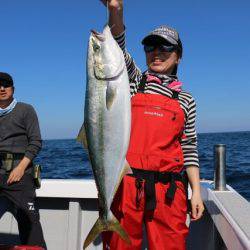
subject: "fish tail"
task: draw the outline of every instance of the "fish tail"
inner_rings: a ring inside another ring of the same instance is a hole
[[[83,249],[86,249],[89,244],[96,239],[99,234],[105,231],[111,231],[115,232],[125,241],[129,244],[131,244],[130,238],[129,237],[125,230],[122,227],[117,219],[116,219],[114,215],[113,215],[111,219],[107,221],[103,220],[104,219],[98,218],[98,219],[92,228],[87,237],[85,240],[84,244]]]

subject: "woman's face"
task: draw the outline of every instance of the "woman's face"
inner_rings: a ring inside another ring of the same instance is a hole
[[[154,72],[159,73],[170,75],[177,64],[179,64],[180,60],[180,59],[177,52],[176,51],[168,52],[164,52],[158,48],[157,47],[152,51],[150,52],[146,52],[146,62],[149,69]]]

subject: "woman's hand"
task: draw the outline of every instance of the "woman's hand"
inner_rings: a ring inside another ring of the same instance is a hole
[[[202,200],[201,197],[200,192],[196,192],[198,193],[193,193],[191,199],[191,220],[194,221],[195,221],[201,218],[203,214],[204,209],[204,205]]]
[[[110,11],[115,10],[119,10],[123,8],[123,0],[101,0],[102,3],[106,6],[108,6],[109,10]]]
[[[111,31],[113,35],[113,36],[117,36],[121,34],[124,30],[123,15],[123,0],[99,0],[106,6],[108,6],[109,12],[109,27],[111,27]]]
[[[194,166],[189,166],[186,171],[187,173],[189,182],[192,190],[191,205],[191,220],[196,220],[200,219],[203,213],[204,209],[203,200],[202,202],[200,187],[199,168]]]

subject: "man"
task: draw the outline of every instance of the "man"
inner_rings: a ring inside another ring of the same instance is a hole
[[[13,96],[14,92],[13,79],[9,74],[0,72],[0,194],[1,198],[10,204],[18,223],[19,233],[21,243],[27,245],[40,246],[46,249],[46,245],[44,239],[41,226],[39,219],[39,214],[34,206],[35,192],[35,186],[33,176],[33,166],[32,161],[41,149],[42,143],[37,115],[32,106],[24,103],[18,102]]]

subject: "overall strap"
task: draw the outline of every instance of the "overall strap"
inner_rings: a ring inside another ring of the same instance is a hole
[[[144,74],[143,74],[140,82],[138,88],[138,93],[144,93],[144,91],[145,89],[147,76]]]
[[[173,99],[178,99],[179,95],[179,92],[172,90],[173,93],[172,96]]]
[[[165,184],[167,183],[171,183],[166,193],[166,198],[172,200],[173,200],[175,195],[176,189],[177,187],[175,182],[178,181],[184,182],[183,176],[179,173],[169,172],[162,172],[139,169],[132,168],[133,174],[129,174],[130,176],[134,176],[138,181],[136,181],[137,184],[142,182],[140,181],[144,180],[145,181],[144,188],[145,192],[146,200],[145,206],[146,210],[154,210],[156,207],[155,182],[156,183],[160,182]]]

